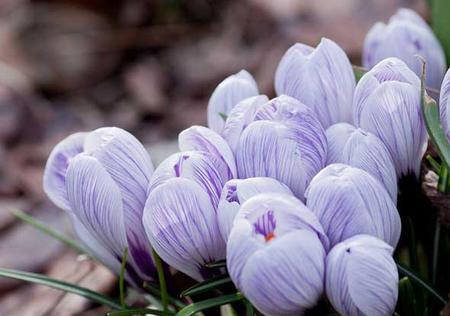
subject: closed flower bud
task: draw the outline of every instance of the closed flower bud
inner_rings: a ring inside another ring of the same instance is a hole
[[[255,116],[255,121],[249,124],[241,135],[236,153],[236,159],[239,178],[260,177],[272,177],[287,185],[298,198],[303,199],[304,191],[312,178],[318,171],[324,167],[326,160],[326,140],[325,133],[320,123],[309,109],[297,100],[291,97],[284,95],[272,100],[260,107]]]
[[[382,183],[395,203],[397,200],[397,180],[395,168],[391,157],[386,147],[378,137],[359,128],[358,129],[346,123],[339,123],[329,127],[326,131],[328,146],[328,156],[327,163],[341,163],[362,169],[366,171]]]
[[[398,178],[411,174],[418,177],[420,172],[420,164],[427,147],[427,132],[422,113],[420,98],[420,80],[402,61],[396,58],[388,58],[378,64],[363,76],[356,87],[354,105],[355,125],[376,135],[386,146],[393,160]]]
[[[392,257],[393,248],[379,239],[368,235],[357,235],[338,244],[331,250],[326,259],[326,293],[331,303],[339,314],[347,316],[372,315],[388,316],[394,313],[398,295],[398,274],[396,265]]]
[[[344,51],[334,42],[324,37],[315,49],[304,44],[298,43],[291,47],[282,58],[278,66],[275,76],[275,89],[278,95],[285,94],[293,97],[299,100],[314,111],[324,128],[326,128],[335,123],[342,122],[352,122],[352,101],[355,85],[355,79],[351,64]]]
[[[129,249],[127,275],[135,285],[142,286],[142,280],[150,280],[154,277],[155,269],[152,261],[150,245],[146,239],[146,235],[141,221],[150,177],[153,172],[153,166],[149,156],[142,144],[129,133],[121,129],[112,127],[98,129],[88,133],[78,133],[68,137],[57,145],[50,155],[44,174],[44,190],[53,202],[68,212],[72,220],[76,231],[82,240],[93,254],[118,273],[125,247]]]
[[[393,247],[397,245],[401,231],[400,217],[395,205],[383,185],[368,173],[360,169],[341,164],[331,164],[325,168],[314,177],[305,194],[308,208],[317,215],[332,246],[346,239],[358,234],[367,234],[375,236],[385,241]]]
[[[447,137],[450,143],[450,109],[450,69],[446,74],[444,78],[440,92],[439,106],[440,118],[441,124]]]
[[[446,69],[446,65],[444,52],[439,42],[426,22],[416,13],[412,10],[403,8],[398,10],[396,14],[391,17],[388,24],[379,22],[374,25],[367,34],[365,39],[363,51],[363,66],[370,69],[383,59],[390,57],[396,57],[402,60],[420,77],[422,70],[422,60],[417,56],[421,56],[426,62],[427,67],[426,76],[426,81],[427,85],[436,89],[439,88]]]
[[[227,143],[219,134],[208,128],[201,126],[191,126],[190,128],[186,129],[180,133],[178,138],[180,151],[188,151],[195,150],[208,152],[218,157],[227,164],[229,171],[229,178],[236,178],[237,174],[235,161],[233,153]]]
[[[253,96],[258,95],[258,88],[256,83],[251,74],[244,70],[241,71],[224,79],[215,89],[209,100],[207,113],[208,117],[208,125],[211,129],[220,134],[223,129],[226,117],[232,108],[243,99]]]
[[[264,95],[259,95],[245,99],[240,102],[231,110],[225,123],[225,126],[222,133],[223,138],[227,141],[231,149],[235,154],[239,141],[239,139],[244,129],[253,121],[257,111],[262,105],[267,103],[270,100]]]
[[[290,190],[287,186],[272,178],[256,177],[255,178],[239,179],[233,179],[228,181],[223,188],[217,211],[219,226],[223,239],[226,241],[233,225],[234,219],[242,204],[247,200],[257,194],[270,192],[292,194]]]
[[[145,207],[143,222],[148,238],[158,255],[168,264],[198,281],[208,276],[205,273],[204,264],[225,258],[225,243],[221,235],[218,224],[216,210],[223,185],[229,180],[227,164],[217,156],[205,151],[191,151],[174,154],[161,163],[155,171],[149,187],[149,195]]]
[[[324,263],[328,242],[316,217],[297,199],[291,195],[276,193],[264,193],[252,197],[244,203],[238,213],[227,244],[227,268],[233,281],[255,307],[265,315],[297,315],[314,306],[322,294],[324,281]]]

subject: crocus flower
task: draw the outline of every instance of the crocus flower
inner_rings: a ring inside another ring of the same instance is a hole
[[[358,234],[367,234],[379,237],[395,248],[400,237],[401,227],[400,217],[395,205],[383,185],[369,174],[361,169],[342,164],[331,164],[316,175],[311,182],[305,194],[307,201],[307,206],[317,215],[332,246],[348,238]]]
[[[362,169],[366,171],[382,183],[395,203],[397,200],[397,180],[395,168],[392,159],[388,150],[381,140],[374,135],[359,128],[357,128],[347,123],[338,123],[330,127],[326,130],[326,134],[328,145],[327,164],[336,163],[341,163]]]
[[[255,121],[249,124],[242,132],[236,152],[236,159],[239,178],[262,177],[272,177],[287,185],[298,198],[303,199],[303,193],[313,176],[326,164],[326,140],[325,133],[320,123],[309,109],[299,101],[283,94],[260,107],[255,116]]]
[[[351,316],[370,315],[388,316],[394,313],[398,295],[398,272],[392,256],[393,249],[381,240],[370,235],[357,235],[338,244],[331,250],[326,259],[326,293],[331,303],[339,314]]]
[[[178,138],[180,151],[188,151],[195,150],[208,152],[215,155],[228,165],[229,173],[228,177],[233,178],[237,177],[236,165],[233,153],[228,144],[219,134],[208,128],[201,126],[191,126],[190,128],[186,129],[180,133]]]
[[[145,207],[143,222],[148,238],[155,250],[162,259],[171,266],[197,280],[207,277],[204,264],[225,258],[225,243],[219,231],[216,211],[223,185],[229,180],[228,166],[221,158],[208,152],[200,151],[191,151],[174,154],[161,163],[155,171],[149,187],[149,195]]]
[[[120,128],[108,127],[89,132],[73,134],[62,141],[53,149],[47,162],[44,174],[44,190],[54,203],[69,213],[76,231],[80,238],[94,255],[117,273],[120,271],[120,264],[125,248],[129,250],[127,273],[129,280],[138,286],[142,285],[142,280],[152,280],[156,271],[151,256],[151,250],[141,221],[149,179],[153,172],[153,166],[149,156],[142,144],[132,135]]]
[[[223,188],[217,211],[219,226],[223,239],[226,241],[233,225],[234,219],[242,204],[250,198],[260,193],[270,192],[292,194],[290,190],[287,186],[272,178],[258,177],[253,178],[241,179],[233,179],[228,181]]]
[[[252,122],[253,122],[257,111],[262,105],[267,103],[270,100],[264,95],[259,95],[245,99],[240,102],[230,111],[223,130],[222,135],[223,137],[228,143],[233,152],[235,153],[239,142],[240,137],[244,129]]]
[[[389,58],[382,61],[362,77],[357,86],[355,92],[354,105],[355,125],[376,135],[386,146],[393,159],[398,178],[411,174],[419,177],[421,159],[426,151],[427,143],[427,133],[421,109],[420,94],[420,80],[402,61],[396,58]]]
[[[235,284],[258,310],[267,315],[297,315],[314,306],[322,293],[324,281],[324,263],[328,242],[320,224],[314,214],[305,207],[303,203],[291,195],[276,193],[264,193],[252,197],[243,204],[237,215],[227,243],[227,266],[230,276]]]
[[[450,143],[450,114],[448,113],[450,110],[450,69],[446,74],[444,78],[440,92],[439,107],[441,124],[447,137]]]
[[[244,70],[243,70],[226,78],[216,87],[209,100],[207,113],[208,119],[208,126],[213,130],[220,134],[223,129],[226,117],[232,108],[243,99],[253,96],[258,95],[258,88],[256,83],[251,74]]]
[[[425,60],[427,65],[426,80],[427,85],[438,90],[446,69],[446,64],[444,52],[439,42],[426,22],[413,10],[403,8],[398,10],[396,14],[391,17],[388,24],[379,22],[374,25],[367,34],[364,42],[363,55],[362,57],[364,66],[370,69],[382,60],[388,57],[396,57],[402,60],[419,76],[422,74],[422,60],[417,56],[421,56]]]
[[[355,85],[355,77],[349,60],[344,51],[334,42],[328,39],[322,38],[321,42],[315,49],[305,44],[298,43],[289,48],[281,60],[276,71],[275,78],[275,89],[278,95],[285,94],[294,97],[312,109],[316,114],[325,129],[334,123],[343,122],[352,122],[352,101]]]

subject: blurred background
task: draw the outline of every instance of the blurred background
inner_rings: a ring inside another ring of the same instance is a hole
[[[58,141],[73,132],[107,126],[117,126],[132,132],[147,146],[156,165],[167,155],[177,150],[175,139],[179,131],[193,124],[205,124],[208,98],[217,84],[227,76],[244,68],[254,75],[263,94],[273,97],[273,76],[278,62],[285,50],[297,41],[315,46],[323,35],[342,45],[354,64],[359,64],[362,45],[367,30],[378,20],[386,21],[399,7],[410,7],[427,17],[425,0],[314,0],[245,0],[239,1],[207,0],[0,0],[0,267],[40,272],[103,292],[115,292],[116,278],[107,270],[65,248],[61,243],[14,219],[10,211],[19,208],[61,231],[70,234],[70,225],[64,214],[47,200],[42,190],[42,173],[48,154]],[[104,308],[89,305],[83,298],[37,286],[0,278],[0,315],[38,316],[43,315],[102,315]]]

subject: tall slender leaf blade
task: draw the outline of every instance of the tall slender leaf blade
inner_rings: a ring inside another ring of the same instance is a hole
[[[184,291],[180,294],[181,297],[197,295],[203,293],[213,290],[217,289],[225,285],[232,284],[232,282],[231,278],[227,277],[219,276],[221,277],[212,278],[202,282],[198,283]]]
[[[28,282],[42,285],[50,287],[61,290],[66,292],[75,294],[86,298],[94,302],[116,309],[121,310],[122,306],[117,302],[110,298],[101,294],[80,286],[63,281],[58,280],[50,278],[46,276],[34,273],[27,272],[8,269],[0,268],[0,277],[5,277]]]
[[[450,0],[432,0],[431,3],[431,8],[432,26],[433,30],[440,42],[444,49],[446,56],[447,64],[450,64],[450,10]]]
[[[194,303],[187,306],[178,312],[175,316],[190,316],[207,309],[220,306],[239,301],[243,300],[244,296],[240,293],[226,295],[206,300]]]
[[[174,314],[154,309],[144,308],[140,308],[138,309],[131,309],[119,311],[114,311],[107,313],[107,316],[126,316],[145,315],[153,315],[166,316],[170,316]]]

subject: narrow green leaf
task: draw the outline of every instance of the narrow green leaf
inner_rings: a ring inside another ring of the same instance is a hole
[[[19,210],[15,210],[11,212],[16,218],[32,226],[43,233],[56,239],[60,241],[70,248],[74,250],[79,253],[86,254],[86,250],[82,247],[75,241],[71,239],[52,228],[48,226],[44,223],[33,217]]]
[[[144,282],[143,286],[146,291],[150,294],[160,299],[161,297],[161,291],[150,284],[146,282]],[[168,294],[168,299],[169,303],[175,306],[180,309],[186,307],[186,304],[179,300],[169,295]]]
[[[123,308],[125,305],[125,277],[124,279],[125,273],[126,265],[128,253],[128,249],[129,248],[125,247],[124,252],[122,257],[121,268],[119,276],[119,288],[120,302]]]
[[[411,281],[417,284],[425,290],[430,294],[437,300],[441,302],[443,305],[447,305],[447,301],[435,290],[428,284],[413,272],[406,267],[398,263],[397,262],[397,267],[401,275],[409,277]]]
[[[159,256],[153,248],[152,252],[155,263],[157,269],[161,295],[161,302],[163,306],[163,310],[168,313],[168,306],[169,300],[166,283],[164,273],[162,262]]]
[[[365,68],[358,66],[351,66],[353,67],[353,70],[355,77],[357,83],[361,78],[367,71]]]
[[[409,278],[408,277],[404,277],[399,280],[399,286],[398,305],[398,310],[400,313],[400,315],[409,315],[413,316],[417,314],[418,309],[417,306],[417,302],[415,294],[414,289]]]
[[[436,285],[437,276],[438,264],[439,254],[440,236],[441,226],[439,217],[436,217],[435,226],[435,231],[433,243],[433,248],[432,269],[432,285]]]
[[[429,163],[431,167],[436,174],[439,174],[441,167],[441,166],[431,155],[427,154],[426,157],[426,159]]]
[[[231,278],[227,277],[220,276],[218,277],[212,278],[202,282],[198,283],[184,291],[180,294],[181,297],[197,295],[203,293],[222,287],[223,285],[232,284],[232,282]]]
[[[439,111],[437,103],[433,99],[426,95],[424,95],[424,86],[422,80],[422,108],[427,129],[430,137],[437,151],[443,162],[444,162],[448,170],[450,167],[450,145],[448,141],[444,131],[440,123]]]
[[[153,315],[166,316],[170,316],[174,314],[154,309],[143,308],[139,308],[137,309],[131,309],[118,311],[114,311],[107,313],[107,316],[125,316],[144,315]]]
[[[442,164],[438,173],[439,176],[438,181],[437,190],[443,193],[446,193],[448,188],[449,174],[448,170],[445,164]]]
[[[244,302],[246,309],[246,316],[254,316],[255,313],[253,305],[247,300],[244,300]]]
[[[34,273],[27,272],[8,269],[0,268],[0,276],[24,281],[37,284],[43,285],[81,296],[86,298],[94,302],[116,309],[121,310],[122,306],[118,303],[112,299],[108,297],[101,294],[80,286],[62,281],[50,278],[46,276]]]
[[[447,61],[447,66],[450,62],[450,20],[449,16],[450,8],[450,0],[433,0],[431,4],[431,9],[432,27],[435,34],[439,40],[445,52]]]
[[[205,264],[204,267],[213,269],[216,268],[221,268],[226,267],[226,260],[221,260],[219,261],[208,263]]]
[[[187,306],[178,312],[175,316],[188,316],[193,315],[201,311],[211,308],[224,305],[235,302],[243,300],[244,296],[240,293],[226,295],[206,300],[194,303]]]

